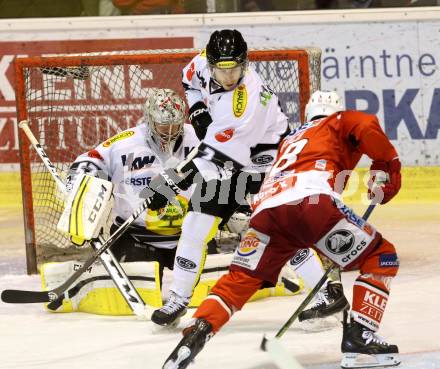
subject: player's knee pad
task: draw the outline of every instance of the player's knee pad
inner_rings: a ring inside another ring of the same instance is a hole
[[[378,246],[368,255],[360,266],[361,274],[368,274],[378,276],[389,277],[393,277],[397,274],[399,266],[399,261],[394,245],[385,239],[383,237],[380,241]]]

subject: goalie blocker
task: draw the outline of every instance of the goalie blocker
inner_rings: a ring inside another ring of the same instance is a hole
[[[66,202],[64,211],[58,223],[57,228],[61,233],[68,235],[72,243],[78,246],[83,246],[85,242],[97,238],[101,233],[105,231],[109,222],[114,201],[113,190],[113,184],[108,181],[82,173],[81,173],[75,182],[68,198]]]

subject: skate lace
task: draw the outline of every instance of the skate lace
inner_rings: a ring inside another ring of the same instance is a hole
[[[368,330],[364,330],[362,334],[362,338],[366,340],[366,345],[370,344],[372,341],[372,343],[376,343],[381,345],[385,345],[388,346],[388,343],[384,341],[384,339],[380,336],[376,334],[372,331]]]
[[[329,301],[328,291],[327,288],[325,288],[322,293],[321,291],[317,293],[317,297],[315,302],[311,308],[312,309],[317,309],[324,305],[331,303]]]
[[[169,298],[165,305],[160,309],[167,314],[171,314],[176,312],[186,307],[185,299],[184,299],[173,293],[171,293]]]

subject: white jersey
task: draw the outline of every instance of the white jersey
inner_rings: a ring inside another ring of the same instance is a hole
[[[250,66],[237,87],[232,91],[226,91],[212,78],[204,51],[192,59],[192,61],[183,69],[183,83],[189,106],[193,105],[198,101],[202,101],[207,105],[213,121],[209,126],[203,142],[219,151],[232,159],[242,166],[244,171],[253,170],[263,172],[270,167],[276,153],[276,146],[279,142],[282,135],[286,133],[288,126],[287,118],[279,106],[278,98],[264,83],[258,74]],[[259,144],[267,144],[263,148],[264,152],[260,150],[252,150]],[[200,162],[194,161],[201,171]],[[271,149],[267,151],[268,145],[272,145]]]
[[[184,134],[177,140],[173,156],[162,152],[151,138],[147,123],[143,123],[135,127],[124,131],[110,138],[92,150],[80,155],[75,161],[79,166],[79,170],[94,165],[94,171],[100,170],[114,185],[115,204],[113,210],[113,218],[119,217],[125,220],[139,207],[143,199],[139,197],[140,192],[150,183],[151,179],[166,168],[173,167],[179,162],[183,160],[194,147],[198,146],[199,142],[192,127],[188,124],[184,124]],[[183,215],[175,214],[181,210],[171,206],[167,206],[165,215],[148,209],[135,220],[134,224],[156,234],[167,236],[180,234]],[[191,192],[191,188],[176,197],[182,209],[186,212]],[[171,248],[176,246],[176,242],[165,241],[159,243],[151,242],[155,246],[165,248]]]

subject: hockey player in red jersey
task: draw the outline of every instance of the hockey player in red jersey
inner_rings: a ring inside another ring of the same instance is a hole
[[[398,365],[398,346],[388,344],[376,335],[387,303],[391,280],[397,273],[399,264],[394,246],[374,228],[341,202],[340,195],[350,174],[364,153],[373,160],[370,170],[369,192],[374,201],[385,204],[397,194],[401,186],[400,163],[397,152],[380,127],[376,116],[356,111],[344,111],[337,93],[316,91],[305,108],[307,122],[288,135],[280,144],[276,160],[254,200],[250,227],[235,253],[229,272],[219,280],[194,314],[194,320],[183,332],[184,337],[165,362],[163,369],[184,369],[200,351],[208,339],[220,330],[236,311],[240,310],[253,293],[262,287],[275,284],[281,268],[297,250],[311,246],[346,270],[359,268],[360,274],[353,285],[353,299],[349,322],[345,321],[341,348],[343,355],[341,366],[345,368],[356,368],[360,365],[357,361],[359,354],[366,354],[375,360],[367,364],[363,363],[361,367]],[[387,181],[378,186],[373,179],[378,171],[386,172]]]

